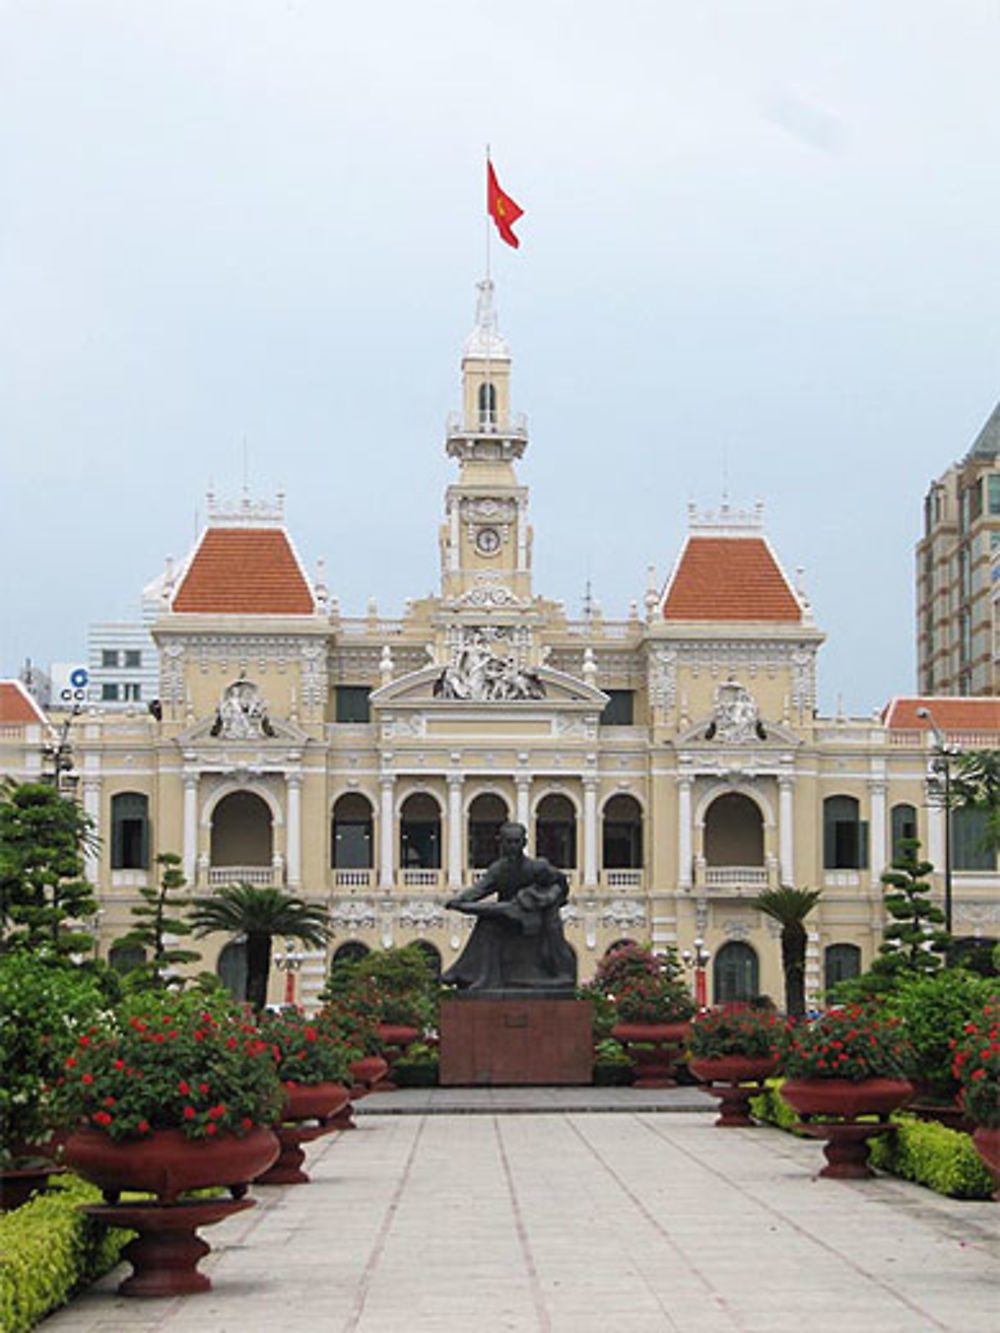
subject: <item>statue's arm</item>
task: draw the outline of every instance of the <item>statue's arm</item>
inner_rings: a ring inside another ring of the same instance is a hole
[[[461,904],[477,902],[496,891],[495,879],[492,870],[488,870],[477,883],[461,891],[446,902],[445,907],[454,910],[461,910]]]

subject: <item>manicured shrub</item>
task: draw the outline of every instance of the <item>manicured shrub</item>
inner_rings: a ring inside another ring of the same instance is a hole
[[[134,1233],[105,1227],[80,1211],[80,1205],[100,1202],[100,1191],[72,1176],[55,1184],[49,1193],[36,1196],[26,1204],[0,1218],[0,1327],[6,1333],[25,1333],[52,1310],[66,1303],[77,1290],[100,1277],[118,1262],[122,1249]]]
[[[870,1160],[874,1167],[925,1186],[941,1194],[957,1198],[990,1199],[994,1188],[990,1174],[978,1155],[969,1135],[932,1122],[901,1114],[893,1118],[898,1132],[871,1141]]]
[[[952,1104],[961,1083],[952,1072],[954,1045],[965,1040],[967,1025],[978,1017],[986,1004],[998,995],[998,984],[960,968],[948,968],[932,974],[909,977],[902,981],[898,990],[886,999],[886,1009],[902,1018],[905,1030],[913,1052],[913,1074],[933,1100]]]

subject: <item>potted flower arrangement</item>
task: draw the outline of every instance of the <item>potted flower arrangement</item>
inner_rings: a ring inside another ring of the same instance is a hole
[[[720,1116],[716,1123],[720,1127],[752,1126],[753,1122],[749,1113],[749,1099],[755,1089],[744,1085],[757,1084],[776,1072],[789,1025],[770,1009],[745,1008],[740,1010],[717,1009],[703,1012],[693,1020],[689,1042],[689,1068],[697,1078],[712,1086],[707,1090],[720,1099]]]
[[[173,1203],[186,1191],[214,1185],[230,1186],[235,1198],[277,1156],[278,1144],[270,1129],[279,1114],[282,1096],[272,1049],[239,1007],[190,992],[179,995],[145,994],[125,1003],[117,1014],[98,1023],[78,1038],[76,1048],[65,1060],[53,1096],[64,1122],[74,1127],[65,1145],[65,1161],[81,1175],[99,1186],[110,1203],[125,1189],[153,1192],[162,1203]]]
[[[662,1087],[673,1085],[673,1065],[689,1030],[689,1020],[696,1007],[682,977],[675,950],[655,954],[648,948],[630,944],[611,951],[599,964],[591,989],[609,998],[614,1005],[615,1021],[609,1033],[627,1048],[636,1068],[636,1087]]]
[[[972,1137],[974,1145],[987,1166],[1000,1182],[1000,1000],[986,1005],[976,1018],[966,1024],[962,1039],[954,1042],[952,1073],[961,1085],[960,1097],[964,1113],[975,1126]]]
[[[46,1183],[49,1175],[59,1169],[52,1158],[58,1147],[58,1126],[52,1115],[51,1091],[78,1042],[102,1012],[106,1000],[94,975],[65,961],[34,956],[20,949],[0,957],[0,1092],[0,1208],[15,1208]]]
[[[357,1053],[329,1029],[311,1021],[300,1008],[290,1006],[277,1013],[266,1014],[260,1021],[260,1038],[270,1047],[284,1091],[284,1101],[274,1128],[281,1147],[279,1158],[256,1180],[264,1184],[306,1184],[310,1178],[302,1169],[304,1154],[301,1145],[335,1129],[334,1118],[349,1102],[349,1065]]]
[[[366,1095],[388,1072],[388,1062],[381,1056],[382,1044],[377,1027],[377,1015],[381,1012],[379,996],[374,982],[369,979],[357,979],[351,988],[325,993],[321,998],[325,1000],[324,1006],[314,1019],[316,1026],[341,1041],[355,1053],[349,1063],[349,1084],[351,1098],[356,1100]]]
[[[873,1003],[832,1010],[793,1031],[782,1062],[786,1077],[779,1094],[800,1116],[806,1131],[828,1139],[826,1150],[828,1165],[820,1174],[830,1176],[870,1176],[867,1164],[867,1138],[888,1130],[888,1115],[911,1099],[915,1087],[908,1077],[912,1057],[900,1017],[886,1015],[883,1006]],[[858,1117],[876,1117],[879,1124],[861,1122]]]

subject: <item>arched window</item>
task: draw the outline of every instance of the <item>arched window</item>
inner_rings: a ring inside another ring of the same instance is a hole
[[[468,815],[468,866],[477,869],[486,867],[499,858],[499,836],[501,825],[509,819],[508,807],[500,795],[485,793],[476,797],[470,805]]]
[[[602,862],[604,869],[640,869],[643,864],[642,829],[642,810],[634,797],[626,794],[618,794],[611,798],[604,807],[603,820]]]
[[[350,940],[340,945],[334,952],[331,963],[331,969],[341,966],[357,963],[369,955],[370,949],[362,941]]]
[[[860,819],[859,804],[855,798],[843,794],[825,798],[823,805],[824,845],[824,869],[863,869],[868,867],[868,823]]]
[[[552,793],[541,800],[536,810],[536,854],[548,860],[555,866],[563,870],[576,869],[576,818],[574,806],[566,796]]]
[[[495,386],[489,382],[482,382],[478,390],[478,405],[479,421],[481,425],[491,425],[496,423],[496,393]]]
[[[333,867],[339,869],[371,869],[373,865],[373,818],[371,805],[366,797],[358,793],[348,793],[338,798],[333,809],[331,836],[331,859]]]
[[[915,840],[917,836],[917,813],[915,807],[909,804],[897,804],[891,808],[891,858],[894,862],[902,856],[902,843],[907,840]]]
[[[970,807],[959,807],[952,811],[951,837],[952,859],[953,868],[957,870],[994,870],[996,865],[996,854],[990,842],[988,813],[985,809]]]
[[[236,999],[243,1001],[246,997],[247,967],[247,949],[245,940],[232,940],[224,946],[217,960],[216,971],[227,991]]]
[[[764,839],[763,820],[759,807],[748,797],[740,793],[731,792],[718,796],[710,805],[705,815],[704,836],[705,859],[709,866],[764,866]]]
[[[439,980],[442,969],[442,958],[440,952],[435,945],[428,941],[421,939],[414,942],[416,948],[420,949],[425,956],[434,976],[435,980]]]
[[[433,797],[426,793],[415,793],[405,798],[400,813],[401,867],[405,869],[441,869],[441,828],[440,809]]]
[[[824,956],[824,967],[825,989],[827,993],[839,982],[859,976],[861,972],[861,951],[858,946],[848,943],[839,943],[827,946]]]
[[[145,949],[141,945],[119,943],[112,946],[109,952],[108,961],[112,969],[120,975],[125,975],[137,969],[143,965],[146,959]]]
[[[757,954],[750,945],[739,941],[730,941],[722,946],[715,955],[713,967],[714,1003],[719,1004],[741,1001],[748,1002],[757,997],[759,986],[759,966]]]
[[[214,808],[211,827],[211,864],[216,867],[239,866],[261,866],[273,864],[273,835],[271,811],[266,801],[252,792],[238,791],[224,796]]]
[[[947,952],[947,966],[952,967],[959,966],[987,978],[992,978],[996,975],[993,963],[993,952],[1000,940],[990,937],[963,936],[955,938]]]
[[[623,938],[615,941],[605,950],[604,955],[606,957],[617,950],[626,947],[635,947],[637,942],[631,939]]]
[[[150,854],[150,834],[147,796],[139,793],[125,792],[111,797],[111,869],[148,869]]]

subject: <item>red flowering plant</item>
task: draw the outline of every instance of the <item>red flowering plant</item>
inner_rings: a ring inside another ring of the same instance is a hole
[[[887,1014],[879,1003],[832,1009],[806,1024],[800,1024],[792,1029],[782,1062],[782,1072],[786,1077],[798,1079],[844,1079],[855,1082],[873,1078],[908,1079],[912,1064],[912,1053],[901,1018]]]
[[[987,1004],[976,1018],[965,1024],[963,1039],[952,1041],[953,1052],[952,1073],[961,1085],[961,1099],[964,1112],[976,1125],[992,1128],[1000,1128],[1000,1000]]]
[[[613,1004],[617,1020],[626,1023],[658,1024],[687,1021],[695,1011],[695,1003],[682,977],[675,950],[669,948],[660,954],[636,944],[630,943],[614,948],[601,960],[592,982],[580,992],[585,994],[589,991]]]
[[[270,1047],[282,1083],[314,1086],[329,1082],[350,1083],[349,1065],[360,1053],[329,1027],[307,1017],[301,1008],[289,1006],[276,1013],[268,1013],[260,1020],[260,1036]]]
[[[381,1011],[375,984],[372,980],[359,980],[351,991],[329,998],[314,1019],[315,1025],[334,1039],[353,1050],[352,1059],[362,1056],[378,1054],[383,1046],[375,1028]]]
[[[66,1059],[52,1097],[64,1124],[92,1126],[116,1141],[146,1136],[159,1129],[181,1129],[188,1138],[204,1140],[229,1131],[241,1136],[256,1126],[273,1124],[283,1100],[272,1049],[240,1006],[213,996],[209,1001],[197,994],[165,995],[147,993],[125,1002],[109,1020],[92,1026]]]
[[[736,1011],[720,1009],[702,1011],[693,1021],[689,1045],[690,1054],[697,1059],[714,1059],[722,1057],[739,1056],[754,1058],[778,1058],[782,1054],[790,1031],[794,1026],[771,1010],[747,1008]]]

